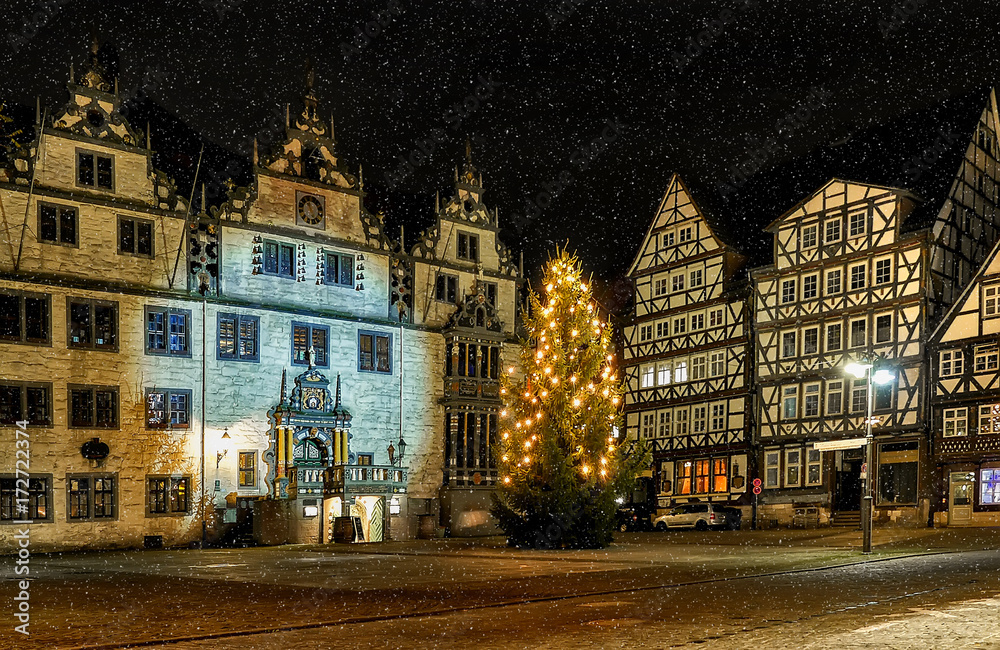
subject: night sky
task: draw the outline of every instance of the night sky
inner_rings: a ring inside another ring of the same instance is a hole
[[[849,138],[854,131],[996,83],[1000,66],[1000,9],[994,1],[828,2],[733,2],[497,0],[330,2],[219,0],[167,2],[17,1],[5,11],[0,41],[0,101],[29,107],[37,94],[50,106],[62,105],[69,62],[84,63],[92,28],[100,35],[109,65],[119,60],[120,89],[147,107],[157,104],[210,143],[227,150],[208,161],[218,179],[220,160],[245,152],[252,136],[276,140],[285,102],[295,103],[303,92],[305,59],[313,58],[320,104],[335,115],[338,152],[354,170],[363,164],[369,209],[384,209],[395,233],[402,222],[411,234],[431,223],[434,191],[447,194],[467,136],[473,140],[473,156],[484,177],[488,205],[499,208],[504,240],[534,269],[555,246],[567,241],[598,276],[611,282],[625,274],[673,171],[712,193],[731,175],[730,169],[779,129],[775,123],[822,88],[824,101],[765,161],[759,176],[823,144]],[[750,184],[729,196],[715,216],[728,225],[730,241],[766,263],[768,240],[760,229],[791,206],[739,200]],[[182,181],[189,184],[199,144],[154,123],[154,147]],[[440,139],[430,159],[398,179],[391,176],[422,139]],[[374,11],[385,12],[370,41],[354,40]],[[556,181],[565,187],[533,211],[526,204]],[[483,79],[492,82],[464,117],[454,110],[474,94]],[[579,150],[604,134],[606,147],[588,161]]]

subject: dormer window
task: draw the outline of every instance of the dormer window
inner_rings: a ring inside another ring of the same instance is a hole
[[[459,233],[457,241],[457,257],[462,260],[477,262],[479,261],[478,252],[479,252],[478,239],[477,235],[466,233]]]
[[[113,176],[114,160],[113,156],[103,155],[93,152],[77,150],[77,186],[113,191]]]

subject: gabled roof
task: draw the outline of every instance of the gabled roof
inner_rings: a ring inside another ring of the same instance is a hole
[[[724,222],[715,217],[712,213],[705,210],[699,199],[676,171],[671,176],[663,195],[657,206],[653,217],[626,275],[631,276],[635,270],[649,242],[652,232],[662,213],[668,196],[674,191],[674,185],[680,185],[679,190],[685,193],[691,201],[696,211],[706,222],[721,248],[733,252],[737,252],[735,248],[729,245],[722,234],[726,232]]]
[[[705,214],[721,214],[746,244],[740,247],[753,257],[753,264],[769,264],[772,247],[753,229],[772,221],[775,214],[783,214],[835,178],[863,184],[905,190],[923,200],[902,225],[905,231],[914,230],[930,225],[947,196],[984,109],[995,105],[991,88],[980,91],[947,98],[929,107],[903,114],[883,124],[875,125],[858,124],[848,130],[847,135],[818,146],[808,153],[752,175],[743,186],[723,197],[718,184],[696,193]]]
[[[1000,256],[1000,240],[998,240],[964,288],[958,297],[947,310],[932,332],[929,340],[932,344],[940,342],[941,338],[952,323],[957,313],[961,311],[967,302],[972,291],[976,290],[981,279]]]

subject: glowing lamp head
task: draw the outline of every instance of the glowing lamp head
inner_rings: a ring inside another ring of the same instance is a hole
[[[871,364],[863,364],[852,362],[845,367],[845,371],[850,374],[859,379],[864,378],[868,370],[872,367]]]
[[[887,369],[879,369],[874,374],[872,378],[873,382],[880,385],[885,385],[891,383],[895,377],[891,371]]]

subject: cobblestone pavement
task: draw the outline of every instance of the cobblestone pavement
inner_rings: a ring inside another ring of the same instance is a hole
[[[980,606],[1000,594],[996,576],[1000,555],[975,550],[1000,547],[1000,530],[927,531],[880,531],[874,556],[864,559],[857,551],[861,536],[855,531],[752,531],[623,535],[614,546],[598,551],[523,551],[505,548],[501,540],[435,540],[369,545],[210,550],[125,551],[33,557],[31,638],[13,634],[12,625],[0,630],[0,648],[126,647],[136,642],[214,636],[209,639],[166,644],[163,648],[459,647],[473,641],[484,647],[659,647],[697,642],[706,647],[842,647],[882,635],[894,639],[914,625],[957,625],[973,614],[955,614],[955,620],[922,612]],[[811,626],[810,643],[835,633],[848,635],[829,646],[789,642]],[[0,572],[13,598],[12,561],[0,559]],[[248,636],[220,636],[263,629],[270,632]],[[947,639],[961,638],[944,630],[933,631]],[[844,568],[813,571],[809,568],[840,566]],[[296,625],[307,629],[276,631]]]

